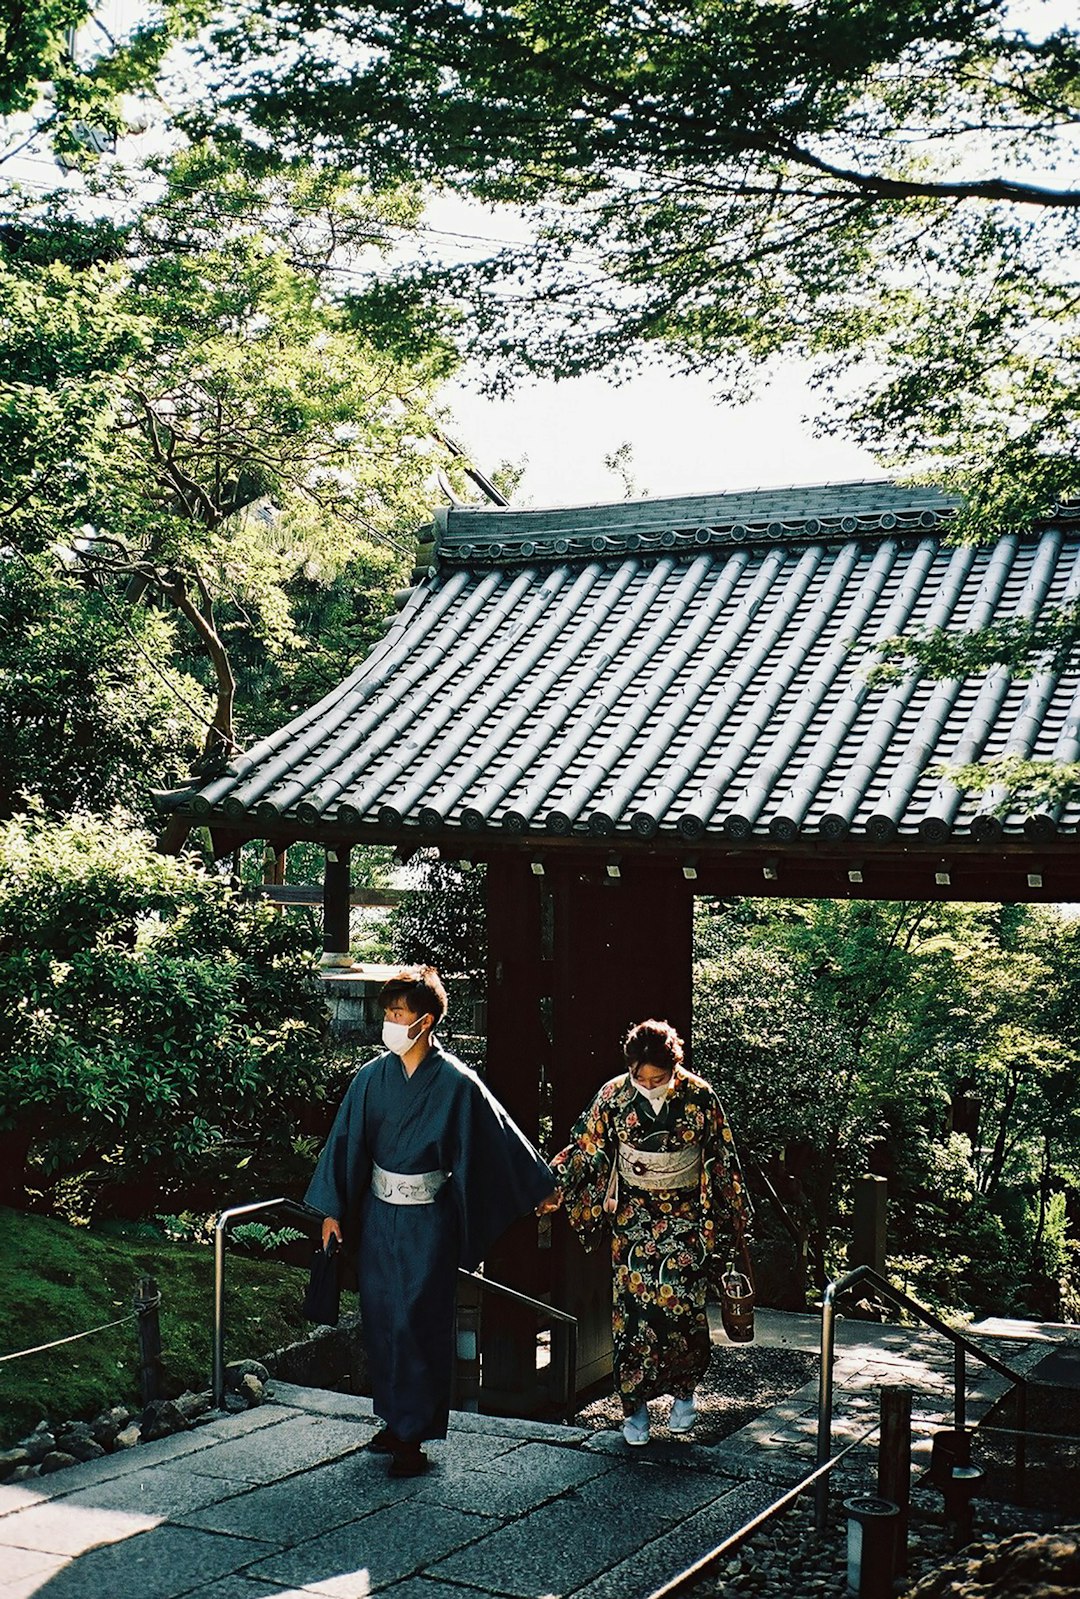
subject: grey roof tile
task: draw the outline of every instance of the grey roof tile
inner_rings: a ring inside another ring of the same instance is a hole
[[[870,841],[1047,838],[1077,823],[1077,806],[1028,816],[1011,809],[1006,791],[974,796],[958,790],[940,766],[1000,754],[1080,759],[1080,679],[1044,660],[1025,681],[998,667],[967,681],[928,682],[909,672],[893,683],[869,683],[866,670],[882,640],[925,626],[966,630],[1080,599],[1080,519],[1074,506],[1041,530],[977,547],[946,542],[955,502],[933,489],[861,483],[549,511],[449,510],[438,517],[437,563],[377,649],[343,684],[180,803],[185,814],[245,827],[344,828],[361,837],[459,833],[740,843],[865,836]]]

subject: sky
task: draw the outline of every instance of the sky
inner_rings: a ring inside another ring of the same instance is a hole
[[[706,379],[649,370],[616,387],[595,376],[558,383],[545,381],[522,387],[507,399],[486,399],[479,391],[479,374],[467,374],[442,395],[455,418],[456,436],[476,465],[489,474],[505,460],[526,465],[513,504],[540,507],[622,500],[630,485],[635,499],[803,483],[831,482],[887,475],[868,452],[837,438],[815,439],[809,420],[817,403],[801,369],[793,364],[785,368],[762,397],[742,407],[720,406]],[[628,484],[604,460],[629,443]]]

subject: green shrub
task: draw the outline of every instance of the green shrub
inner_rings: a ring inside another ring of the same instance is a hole
[[[235,1171],[265,1165],[277,1173],[300,1155],[299,1116],[326,1081],[325,1010],[313,968],[306,927],[234,892],[226,881],[189,862],[156,855],[151,840],[121,819],[78,816],[57,824],[25,816],[0,826],[0,1052],[8,1065],[0,1089],[0,1131],[11,1202],[20,1204],[24,1186],[56,1197],[61,1182],[77,1175],[83,1214],[127,1187],[132,1215],[162,1209],[161,1197],[182,1198],[193,1184],[216,1198]]]

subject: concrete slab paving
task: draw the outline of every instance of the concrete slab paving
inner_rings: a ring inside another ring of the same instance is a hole
[[[811,1469],[816,1450],[817,1386],[814,1380],[718,1444],[656,1438],[647,1450],[629,1451],[618,1433],[474,1415],[454,1415],[448,1440],[428,1446],[432,1469],[423,1477],[395,1482],[365,1445],[378,1425],[369,1400],[276,1383],[273,1402],[238,1416],[223,1416],[180,1435],[20,1485],[0,1486],[0,1599],[352,1599],[479,1599],[479,1595],[523,1599],[640,1599],[737,1529]],[[876,1419],[880,1385],[902,1381],[916,1389],[913,1448],[924,1459],[935,1428],[951,1422],[953,1348],[942,1339],[893,1325],[850,1321],[839,1323],[834,1381],[835,1447],[866,1432]],[[1038,1327],[1028,1342],[1022,1323],[972,1331],[1022,1371],[1071,1329]],[[757,1342],[766,1347],[817,1348],[821,1323],[814,1317],[767,1311],[758,1315]],[[968,1361],[968,1415],[974,1420],[1008,1384]],[[835,1496],[864,1468],[868,1450],[855,1450],[837,1469]]]
[[[317,1528],[317,1506],[312,1506],[307,1529],[316,1533],[304,1542],[253,1564],[247,1575],[267,1578],[335,1599],[355,1599],[356,1592],[372,1593],[429,1567],[447,1551],[454,1551],[483,1536],[491,1524],[485,1518],[437,1505],[415,1503],[388,1506],[327,1532]]]
[[[34,1599],[98,1599],[180,1599],[181,1595],[202,1594],[210,1581],[250,1566],[268,1546],[247,1540],[165,1524],[130,1538],[92,1549],[71,1561],[39,1587]]]

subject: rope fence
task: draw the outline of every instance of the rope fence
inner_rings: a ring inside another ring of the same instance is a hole
[[[136,1322],[142,1393],[145,1404],[160,1396],[162,1371],[159,1311],[162,1297],[154,1278],[140,1278],[132,1312],[109,1322],[28,1348],[0,1355],[0,1365],[57,1349],[130,1323]]]
[[[72,1343],[137,1319],[139,1312],[133,1312],[114,1321],[43,1344],[15,1352],[0,1355],[0,1363],[4,1363],[40,1353]]]

